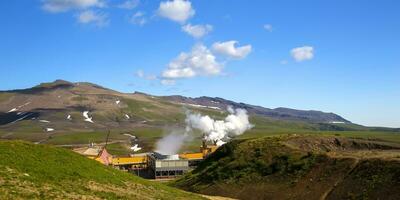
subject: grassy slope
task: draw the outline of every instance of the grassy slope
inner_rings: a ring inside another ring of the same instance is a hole
[[[0,93],[0,103],[8,100],[14,95],[10,93],[1,92],[3,93]]]
[[[400,198],[398,191],[400,184],[399,180],[400,166],[399,161],[381,161],[369,160],[363,161],[357,166],[357,160],[350,158],[331,158],[322,154],[310,153],[292,149],[282,144],[284,137],[272,137],[247,140],[236,140],[223,146],[201,164],[198,168],[172,184],[186,190],[208,194],[225,196],[242,199],[318,199],[332,189],[335,182],[342,179],[346,179],[327,197],[331,199],[344,199],[354,197],[379,197],[378,192],[389,184],[390,188],[383,189],[388,192],[379,196],[383,199],[393,199]],[[356,189],[352,189],[351,184],[359,184]],[[346,176],[351,172],[350,177]]]
[[[81,199],[85,198],[92,199],[202,199],[195,195],[177,190],[158,183],[150,182],[134,176],[102,165],[95,161],[86,158],[75,153],[61,148],[57,148],[45,145],[36,145],[18,141],[8,142],[0,141],[0,199]]]

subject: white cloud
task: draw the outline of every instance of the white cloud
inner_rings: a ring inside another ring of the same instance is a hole
[[[304,46],[302,47],[298,47],[291,50],[291,55],[295,61],[300,62],[307,60],[311,60],[314,56],[314,48],[310,46]]]
[[[167,86],[171,85],[175,85],[176,81],[172,79],[162,79],[161,82],[162,85],[167,85]]]
[[[144,72],[142,70],[138,70],[136,73],[136,76],[140,77],[138,78],[143,78],[144,76]]]
[[[212,47],[213,51],[222,55],[237,59],[242,59],[246,57],[252,50],[252,46],[251,45],[247,45],[239,47],[235,47],[235,45],[239,42],[231,40],[233,41],[219,42],[217,42],[212,45]]]
[[[78,23],[87,24],[92,23],[99,27],[103,27],[108,25],[109,23],[108,15],[103,13],[97,12],[91,10],[87,10],[82,12],[77,16]]]
[[[97,7],[101,8],[106,6],[105,2],[102,0],[43,0],[43,3],[42,8],[47,11],[50,12],[54,13],[63,12],[74,9],[86,9],[92,7]]]
[[[117,7],[122,9],[126,9],[130,10],[135,8],[139,5],[140,1],[138,0],[127,0],[125,1],[117,6]]]
[[[204,25],[194,25],[188,24],[184,26],[182,26],[182,30],[190,35],[195,38],[200,38],[204,36],[213,30],[213,28],[212,26],[208,24]]]
[[[263,27],[264,29],[270,32],[274,31],[273,30],[273,26],[270,24],[265,24]]]
[[[129,18],[130,23],[142,26],[147,23],[147,19],[145,17],[145,13],[140,11],[137,12],[131,16],[130,20]]]
[[[197,44],[192,48],[191,52],[187,53],[188,52],[182,52],[179,56],[169,63],[168,68],[162,72],[162,77],[165,79],[171,79],[188,78],[197,76],[202,75],[218,75],[222,71],[223,65],[217,62],[216,58],[209,49],[205,46],[201,44]]]
[[[193,9],[190,1],[186,0],[171,0],[173,1],[167,0],[169,1],[161,2],[159,6],[158,13],[161,16],[177,22],[183,23],[190,18],[195,15],[195,10]]]
[[[144,70],[139,70],[137,71],[136,72],[136,76],[140,78],[142,78],[148,80],[154,80],[158,78],[154,75],[146,74],[142,71]]]

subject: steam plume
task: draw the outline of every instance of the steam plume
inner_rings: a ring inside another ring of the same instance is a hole
[[[187,137],[187,134],[180,134],[176,132],[174,132],[164,137],[156,143],[156,152],[166,155],[172,155],[177,153],[181,147],[183,143]]]
[[[189,112],[187,113],[186,122],[187,127],[186,128],[187,131],[191,131],[193,129],[197,129],[204,133],[204,139],[211,141],[215,143],[219,146],[223,144],[232,137],[237,136],[242,134],[254,126],[250,123],[248,118],[247,111],[243,109],[233,109],[230,107],[228,107],[229,115],[223,120],[215,120],[207,115],[204,116],[199,114],[194,114]]]

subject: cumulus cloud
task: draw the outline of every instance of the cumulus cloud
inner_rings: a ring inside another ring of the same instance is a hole
[[[74,9],[86,9],[92,7],[105,7],[106,3],[102,0],[43,0],[43,3],[42,8],[47,11],[50,12],[55,13],[68,11]]]
[[[213,30],[213,28],[212,26],[208,24],[204,25],[194,25],[188,24],[183,26],[182,25],[182,30],[188,34],[195,38],[200,38],[206,35]]]
[[[131,10],[132,9],[136,8],[139,5],[140,1],[138,0],[127,0],[122,3],[116,6],[118,7],[118,8]]]
[[[129,22],[136,25],[142,26],[146,24],[147,22],[147,20],[145,16],[145,13],[144,13],[140,11],[137,12],[130,17]]]
[[[185,22],[195,14],[195,10],[193,9],[190,1],[186,0],[176,0],[168,1],[170,0],[162,2],[161,2],[158,9],[158,15],[166,18],[180,23],[184,23]]]
[[[272,32],[273,30],[273,26],[270,24],[266,24],[262,27],[269,32]]]
[[[245,58],[252,50],[252,46],[251,45],[247,45],[239,47],[236,47],[237,41],[232,40],[232,41],[221,42],[217,42],[212,45],[212,50],[217,53],[223,55],[230,57],[230,58],[241,59]]]
[[[301,47],[298,47],[291,50],[291,55],[295,61],[300,62],[313,59],[314,55],[314,48],[310,46],[305,46]]]
[[[188,78],[200,75],[217,75],[222,71],[223,65],[217,62],[216,56],[214,56],[210,50],[205,46],[201,44],[197,44],[192,48],[191,52],[182,52],[179,56],[169,63],[168,67],[162,74],[163,79],[171,79]]]
[[[84,24],[88,24],[92,23],[99,27],[103,27],[108,25],[109,23],[108,15],[104,13],[94,11],[90,10],[86,10],[78,14],[77,17],[78,22]]]

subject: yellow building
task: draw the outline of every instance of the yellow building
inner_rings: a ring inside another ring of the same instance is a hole
[[[113,157],[111,164],[112,165],[117,167],[121,169],[127,169],[125,170],[132,169],[144,169],[148,167],[148,155],[145,153],[141,154],[134,154],[128,157]]]

